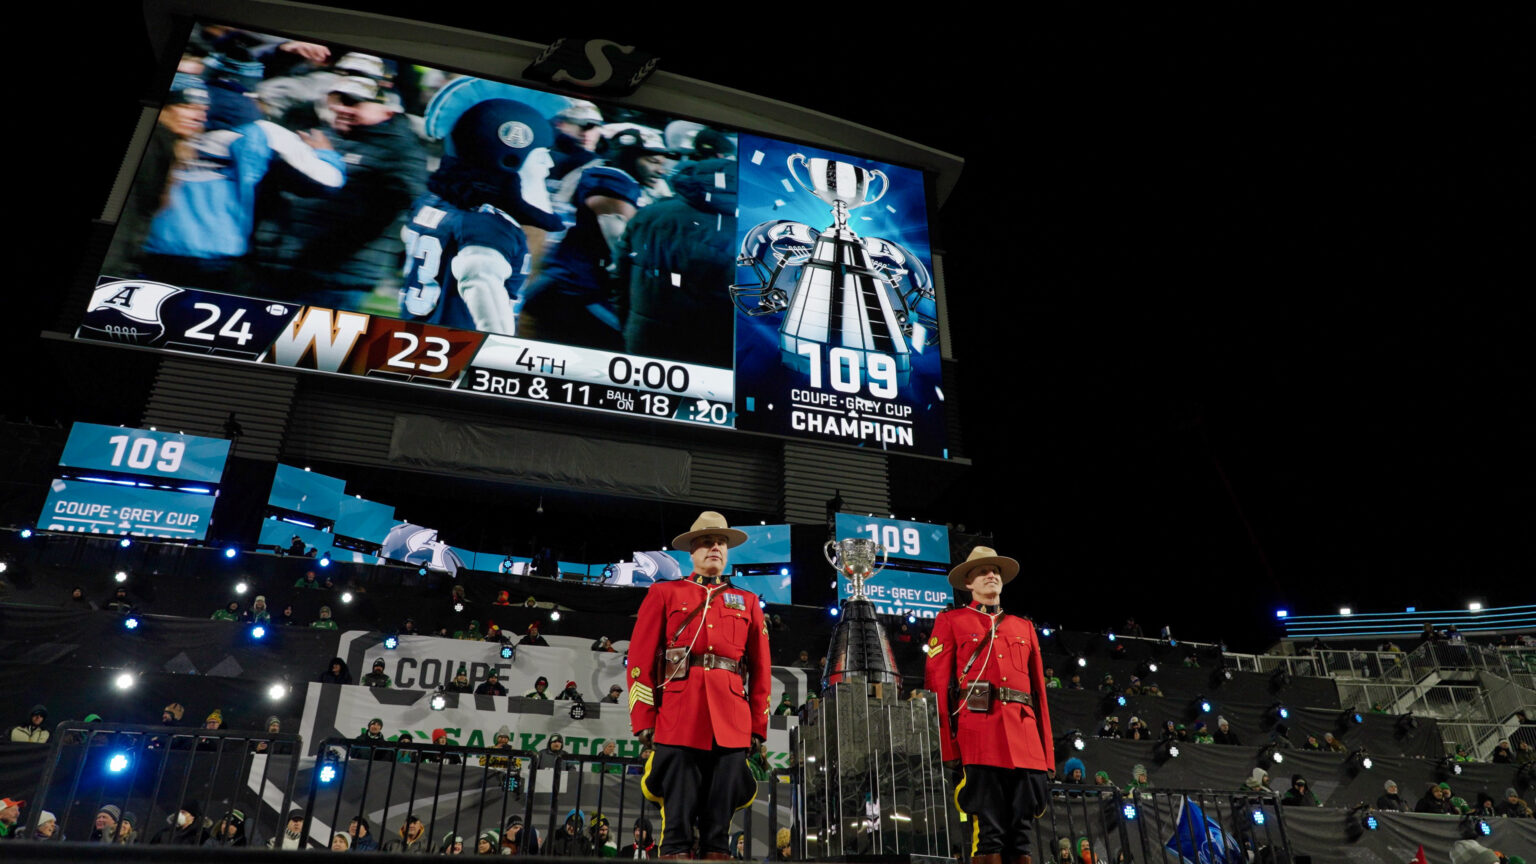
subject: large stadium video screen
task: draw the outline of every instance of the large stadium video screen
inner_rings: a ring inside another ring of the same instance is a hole
[[[674,116],[522,87],[354,50],[210,24],[193,25],[76,337],[450,389],[496,399],[538,403],[947,457],[924,175],[913,169]]]

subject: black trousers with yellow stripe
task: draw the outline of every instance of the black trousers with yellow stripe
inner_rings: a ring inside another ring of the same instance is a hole
[[[657,841],[659,855],[693,853],[697,830],[697,854],[729,852],[729,827],[734,812],[751,803],[756,793],[756,784],[747,765],[745,749],[713,747],[710,751],[658,743],[648,758],[642,780],[642,791],[648,799],[660,806],[661,826]]]
[[[998,853],[1008,856],[1032,854],[1032,836],[1033,820],[1044,812],[1048,802],[1046,774],[1041,771],[981,765],[965,765],[955,792],[956,806],[971,823],[971,856]]]

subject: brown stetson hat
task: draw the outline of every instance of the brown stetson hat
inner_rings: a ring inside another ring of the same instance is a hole
[[[977,567],[984,565],[991,565],[997,567],[1001,573],[1002,581],[1005,585],[1016,577],[1020,568],[1019,562],[1012,558],[997,555],[994,549],[978,545],[971,552],[966,560],[952,569],[949,574],[949,583],[955,588],[964,589],[968,574]]]
[[[727,537],[727,548],[733,548],[747,541],[747,536],[745,532],[728,527],[726,519],[722,514],[714,511],[704,511],[697,518],[689,531],[678,535],[672,541],[671,547],[685,552],[690,551],[692,540],[702,535],[718,534]]]

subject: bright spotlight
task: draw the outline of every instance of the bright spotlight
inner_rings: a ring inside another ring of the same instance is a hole
[[[504,659],[512,659],[514,652],[514,648],[510,645],[503,645],[500,649],[500,656]]]
[[[1087,661],[1084,656],[1079,656],[1076,662],[1079,667],[1086,667]]]
[[[108,770],[113,773],[120,773],[128,767],[129,762],[128,755],[121,753],[115,753],[110,758],[108,762]]]
[[[0,561],[0,573],[4,573],[8,568],[8,564],[4,561]]]
[[[1138,815],[1137,806],[1133,803],[1124,803],[1121,809],[1123,817],[1126,821],[1133,821],[1137,819]]]
[[[122,548],[127,548],[131,546],[132,542],[131,538],[127,536],[123,536],[119,541],[119,546]]]
[[[1114,632],[1109,632],[1108,635],[1108,641],[1115,642],[1117,638]]]
[[[767,605],[765,600],[760,599],[759,602],[760,609],[766,609],[766,605]]]
[[[393,650],[398,648],[399,640],[397,636],[392,634],[386,636],[383,642],[384,648],[388,650]]]
[[[833,617],[837,617],[840,613],[840,609],[835,606],[829,608],[829,614]]]
[[[1283,706],[1279,708],[1278,713],[1280,719],[1284,720],[1288,719],[1289,715],[1288,709]]]
[[[427,575],[427,568],[425,566],[418,568],[417,572],[419,576],[423,576]]]
[[[341,595],[340,599],[343,604],[348,604],[352,602],[354,598],[353,594],[349,591],[344,591]]]
[[[447,705],[446,694],[440,689],[430,697],[429,704],[432,711],[441,711],[445,709]]]
[[[140,619],[134,615],[128,615],[123,622],[123,626],[128,630],[136,630],[140,624]]]
[[[556,610],[552,610],[549,615],[549,620],[554,621],[559,621],[561,617],[560,611]]]
[[[1275,613],[1275,617],[1281,619],[1285,619],[1288,615],[1288,610],[1284,609],[1278,609]]]
[[[119,570],[114,575],[114,580],[119,583],[123,583],[127,581],[128,575],[126,571]]]
[[[1363,819],[1361,824],[1366,830],[1373,831],[1378,830],[1379,826],[1379,822],[1376,816],[1372,814],[1367,814]]]
[[[1148,671],[1155,674],[1158,670],[1158,664],[1154,662],[1149,662],[1147,665]]]
[[[1166,751],[1169,758],[1178,758],[1181,752],[1177,744],[1170,742]]]
[[[1348,616],[1352,615],[1352,611],[1351,607],[1340,607],[1339,611],[1339,615],[1344,616]]]
[[[321,767],[319,774],[319,779],[321,783],[328,784],[334,781],[337,775],[337,769],[334,764],[328,762]]]
[[[123,672],[116,676],[114,680],[114,684],[118,690],[125,690],[129,689],[134,685],[135,681],[134,677],[131,673]]]
[[[1482,610],[1482,602],[1473,601],[1468,603],[1468,610],[1472,612],[1477,612]]]
[[[1276,764],[1282,764],[1284,761],[1284,757],[1282,753],[1277,750],[1271,756],[1272,761]]]
[[[1266,821],[1266,817],[1262,809],[1255,808],[1252,812],[1251,817],[1253,824],[1260,826],[1264,825]]]
[[[267,694],[270,699],[275,701],[280,700],[286,696],[288,692],[287,686],[281,683],[274,683],[268,689]]]
[[[1086,745],[1086,741],[1081,732],[1073,732],[1070,739],[1072,748],[1079,751],[1085,750]]]
[[[1210,713],[1212,709],[1212,705],[1210,701],[1206,699],[1202,699],[1198,702],[1201,713]]]
[[[225,548],[223,554],[226,559],[232,559],[236,557],[239,551],[235,547],[231,546]]]
[[[329,553],[328,552],[323,554],[317,563],[319,567],[326,568],[330,566],[331,560]]]
[[[250,630],[250,636],[255,640],[261,640],[266,636],[267,632],[265,626],[260,624],[256,624]]]
[[[465,608],[464,604],[461,602],[455,602],[453,608],[456,613],[462,613]]]
[[[1123,707],[1127,705],[1127,698],[1122,694],[1117,695],[1115,701],[1118,706]]]
[[[244,595],[249,589],[248,584],[244,581],[239,581],[234,588],[234,590],[237,595]]]
[[[1053,632],[1051,628],[1047,627],[1048,628],[1042,628],[1041,635],[1045,637],[1049,637]]]
[[[783,567],[780,571],[780,576],[789,576],[790,572],[789,568]]]
[[[23,539],[30,539],[33,535],[33,530],[30,528],[23,528],[20,533],[20,537]]]
[[[917,624],[917,618],[915,614],[909,614],[907,617],[908,624]]]

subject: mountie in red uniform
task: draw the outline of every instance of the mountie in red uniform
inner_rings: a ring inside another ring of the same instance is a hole
[[[642,792],[661,807],[661,827],[657,842],[663,856],[692,854],[692,830],[697,823],[699,854],[727,857],[729,822],[733,811],[749,805],[757,790],[745,760],[753,736],[766,739],[771,668],[767,631],[758,597],[727,582],[694,574],[689,579],[652,584],[640,609],[629,645],[628,697],[633,732],[654,729],[655,749],[642,776]],[[688,648],[686,663],[674,663],[669,675],[663,651]]]
[[[1029,620],[1003,613],[1000,606],[974,604],[937,615],[928,648],[925,687],[935,693],[940,720],[941,751],[944,761],[960,760],[965,767],[955,793],[957,808],[972,821],[971,855],[989,860],[1031,861],[1030,846],[1031,819],[1040,815],[1047,804],[1045,772],[1054,766],[1054,745],[1046,703],[1044,670],[1035,629]],[[950,694],[952,682],[958,695]]]

